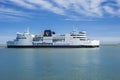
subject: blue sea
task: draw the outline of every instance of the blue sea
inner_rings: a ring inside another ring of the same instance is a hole
[[[1,47],[0,50],[0,80],[119,80],[120,78],[120,46],[101,46],[98,48],[18,48],[20,49],[12,48],[7,48]]]

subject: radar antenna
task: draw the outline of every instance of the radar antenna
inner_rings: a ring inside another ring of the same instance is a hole
[[[29,33],[29,27],[27,27],[27,31],[25,32]]]

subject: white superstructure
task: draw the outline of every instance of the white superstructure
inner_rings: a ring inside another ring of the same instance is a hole
[[[7,45],[12,45],[16,46],[16,45],[20,46],[27,45],[32,45],[32,40],[33,42],[34,35],[32,35],[28,32],[30,31],[28,29],[27,31],[23,33],[17,32],[17,36],[15,40],[13,41],[9,41],[8,40]]]
[[[73,32],[61,35],[59,35],[54,32],[50,30],[45,30],[43,36],[42,34],[38,34],[34,36],[35,35],[30,34],[29,30],[25,31],[27,32],[21,33],[18,32],[17,35],[16,39],[12,41],[8,41],[7,44],[8,47],[99,47],[100,43],[100,41],[98,40],[91,40],[87,39],[87,36],[85,31],[83,31],[79,32],[74,30]]]

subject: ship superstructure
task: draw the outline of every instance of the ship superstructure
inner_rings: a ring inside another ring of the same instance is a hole
[[[12,41],[8,41],[7,43],[7,47],[10,48],[28,48],[30,47],[37,48],[41,47],[39,48],[51,47],[58,48],[56,47],[65,48],[63,47],[74,48],[89,47],[99,47],[100,43],[100,41],[98,40],[91,40],[87,39],[86,31],[81,31],[79,32],[75,30],[73,30],[73,32],[65,34],[59,35],[54,32],[54,31],[47,29],[48,30],[44,30],[44,34],[42,34],[32,35],[29,31],[28,29],[27,31],[23,33],[19,33],[18,31],[16,39]]]

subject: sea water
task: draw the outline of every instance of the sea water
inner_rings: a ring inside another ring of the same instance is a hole
[[[0,48],[0,80],[119,80],[120,78],[120,46],[101,46],[98,48],[55,48],[18,48],[20,49],[12,48]]]

